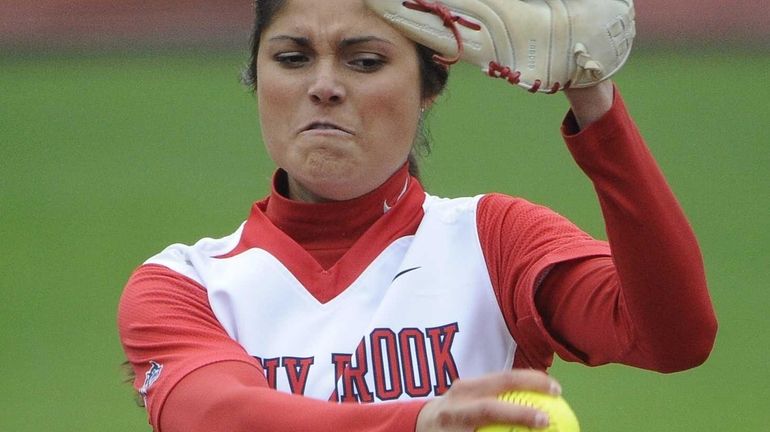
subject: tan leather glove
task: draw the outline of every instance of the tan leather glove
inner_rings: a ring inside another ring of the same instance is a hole
[[[565,88],[593,86],[617,72],[628,58],[635,33],[633,0],[364,0],[369,8],[389,22],[409,38],[440,53],[436,60],[447,65],[462,60],[478,66],[490,76],[503,78],[532,92],[554,93]]]

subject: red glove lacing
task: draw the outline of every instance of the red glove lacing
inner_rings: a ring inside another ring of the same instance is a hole
[[[458,51],[454,57],[446,57],[435,54],[433,58],[436,62],[448,67],[450,65],[457,63],[460,59],[464,51],[464,47],[462,38],[459,32],[458,24],[476,31],[482,30],[479,24],[467,20],[457,15],[453,14],[449,8],[440,2],[429,2],[425,0],[413,0],[403,2],[403,6],[409,9],[435,14],[443,20],[444,26],[451,30],[457,43]]]

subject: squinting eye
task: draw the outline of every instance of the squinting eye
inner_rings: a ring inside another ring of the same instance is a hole
[[[308,56],[299,52],[290,52],[286,53],[279,53],[274,56],[275,61],[281,64],[282,66],[290,68],[298,68],[307,63],[309,59]]]
[[[378,56],[366,55],[368,56],[362,56],[355,58],[348,63],[357,70],[364,72],[373,72],[381,68],[386,62],[385,60]]]

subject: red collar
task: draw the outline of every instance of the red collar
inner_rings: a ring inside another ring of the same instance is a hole
[[[272,191],[269,197],[257,204],[271,222],[298,243],[312,250],[320,238],[324,244],[330,240],[339,246],[346,244],[350,246],[389,209],[394,207],[405,194],[412,180],[407,163],[376,189],[362,196],[350,200],[319,203],[308,203],[289,199],[281,191],[286,191],[287,175],[284,170],[277,170],[273,177]]]
[[[245,225],[238,245],[229,253],[218,258],[230,258],[251,249],[259,248],[268,252],[281,262],[319,302],[326,303],[345,290],[382,251],[396,239],[414,234],[423,216],[422,205],[426,196],[418,180],[410,176],[406,164],[381,186],[369,193],[353,200],[323,203],[306,203],[291,200],[279,193],[281,182],[285,180],[285,174],[280,170],[275,173],[271,195],[253,206],[251,214]]]

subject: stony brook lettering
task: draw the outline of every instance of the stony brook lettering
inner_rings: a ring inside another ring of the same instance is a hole
[[[307,381],[319,361],[329,361],[333,365],[334,375],[330,384],[334,390],[328,400],[338,402],[360,402],[364,403],[399,399],[404,394],[413,397],[439,396],[445,393],[459,376],[458,369],[452,353],[454,339],[459,330],[457,322],[443,326],[423,329],[413,328],[404,328],[398,331],[388,328],[374,329],[368,336],[363,338],[354,353],[331,353],[329,358],[285,356],[270,358],[255,357],[262,366],[269,386],[275,390],[277,374],[285,374],[292,394],[304,395]]]

